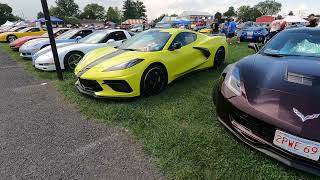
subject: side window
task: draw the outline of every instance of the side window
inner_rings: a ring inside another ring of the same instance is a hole
[[[83,30],[81,35],[79,35],[83,38],[92,33],[92,30]]]
[[[122,31],[118,31],[113,33],[114,35],[113,34],[114,38],[112,38],[116,41],[118,41],[122,40],[127,39],[127,38],[124,32]]]
[[[172,44],[177,43],[181,43],[183,47],[184,46],[185,46],[194,42],[195,40],[196,42],[197,36],[195,33],[185,32],[181,32],[183,33],[180,33],[177,35],[172,43]]]
[[[41,30],[38,28],[33,28],[28,31],[29,32],[39,32]]]

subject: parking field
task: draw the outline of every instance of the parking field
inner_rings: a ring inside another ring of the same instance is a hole
[[[63,96],[66,102],[59,101],[60,104],[69,103],[74,104],[79,111],[88,117],[93,117],[99,120],[108,127],[118,126],[127,128],[143,145],[144,151],[152,157],[154,164],[160,168],[168,178],[177,179],[236,179],[240,178],[249,179],[312,179],[316,177],[310,175],[285,166],[278,162],[248,147],[234,138],[217,120],[212,101],[212,89],[221,72],[210,69],[202,72],[197,72],[179,79],[168,87],[164,92],[157,96],[146,98],[138,98],[126,100],[99,100],[79,94],[74,86],[75,80],[75,76],[69,72],[65,74],[65,81],[55,81],[56,74],[38,71],[34,70],[30,62],[20,58],[17,53],[10,50],[7,44],[0,44],[2,52],[10,54],[12,59],[17,61],[34,75],[42,80],[51,81]],[[227,59],[227,63],[237,62],[240,58],[254,52],[247,48],[247,43],[239,44],[229,46],[231,54]],[[80,119],[80,123],[84,120]]]

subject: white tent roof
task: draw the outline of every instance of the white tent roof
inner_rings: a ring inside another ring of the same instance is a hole
[[[0,26],[13,26],[15,24],[12,22],[8,21],[4,24]]]
[[[283,19],[283,20],[287,22],[288,23],[307,23],[308,21],[304,19],[297,16],[288,16]]]

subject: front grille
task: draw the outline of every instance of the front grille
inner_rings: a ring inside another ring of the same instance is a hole
[[[249,115],[235,108],[233,108],[231,114],[232,118],[238,123],[252,131],[252,133],[269,142],[272,143],[275,135],[276,128],[273,126]]]
[[[79,81],[82,87],[86,90],[97,92],[102,91],[103,89],[98,82],[94,80],[90,80],[82,79],[79,78]]]
[[[105,80],[104,83],[106,84],[114,90],[114,91],[121,92],[129,93],[133,91],[129,84],[124,80]]]

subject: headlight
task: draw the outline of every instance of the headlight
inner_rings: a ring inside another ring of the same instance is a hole
[[[241,96],[241,87],[240,74],[239,67],[238,69],[235,65],[234,67],[232,67],[226,77],[225,82],[226,87],[234,93],[235,95],[240,96]]]
[[[113,71],[122,70],[127,69],[136,65],[143,61],[145,59],[134,59],[132,60],[131,60],[127,62],[119,64],[109,68],[105,69],[104,72]]]

